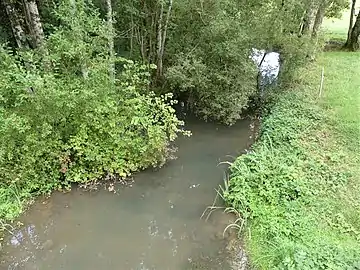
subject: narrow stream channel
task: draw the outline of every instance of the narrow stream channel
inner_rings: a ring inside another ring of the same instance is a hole
[[[206,207],[212,204],[216,194],[215,190],[223,181],[226,165],[217,166],[221,161],[232,160],[251,144],[252,133],[250,120],[244,120],[231,127],[227,127],[195,120],[188,120],[187,127],[194,134],[189,138],[179,138],[176,143],[179,149],[176,154],[178,158],[157,171],[147,170],[136,175],[132,186],[116,185],[114,192],[106,191],[102,188],[93,192],[88,192],[77,189],[65,194],[56,192],[48,199],[39,199],[21,219],[22,226],[5,240],[1,255],[1,269],[53,269],[81,270],[134,269],[156,269],[160,270],[171,269],[232,269],[229,262],[229,256],[226,251],[227,240],[222,238],[223,230],[233,217],[218,211],[213,214],[207,222],[200,217]]]

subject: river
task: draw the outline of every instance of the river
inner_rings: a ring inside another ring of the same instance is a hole
[[[177,159],[169,161],[165,166],[157,170],[148,169],[135,175],[133,184],[116,184],[112,186],[101,186],[95,191],[86,191],[75,187],[71,192],[65,193],[55,192],[48,198],[39,198],[20,219],[22,225],[6,238],[1,253],[1,269],[51,270],[64,269],[68,270],[129,269],[156,269],[160,270],[171,269],[234,269],[231,262],[233,256],[227,250],[228,239],[223,239],[223,229],[233,221],[233,217],[219,210],[213,213],[207,221],[200,218],[204,210],[213,203],[218,185],[222,183],[226,173],[226,165],[218,165],[222,161],[231,161],[251,145],[253,134],[251,120],[243,120],[231,127],[227,127],[192,119],[188,119],[186,128],[192,131],[193,135],[189,138],[181,137],[175,142],[178,148]]]

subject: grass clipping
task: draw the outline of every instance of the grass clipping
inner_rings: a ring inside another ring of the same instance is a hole
[[[318,98],[318,77],[312,80],[311,75],[320,73],[309,70],[302,72],[292,90],[281,94],[271,111],[262,124],[260,137],[250,153],[239,157],[231,166],[231,174],[228,189],[223,193],[227,204],[237,210],[246,222],[247,229],[244,237],[252,265],[257,269],[360,269],[360,196],[358,164],[359,158],[357,149],[350,150],[346,145],[346,133],[340,141],[341,134],[333,129],[334,119],[330,119],[328,112],[323,105],[324,101]]]

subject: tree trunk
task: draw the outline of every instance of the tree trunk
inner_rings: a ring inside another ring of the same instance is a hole
[[[349,42],[346,47],[347,48],[353,51],[355,51],[359,49],[359,45],[360,27],[360,11],[358,12],[357,18],[351,32]]]
[[[163,37],[162,33],[163,29],[162,25],[163,17],[163,4],[161,1],[161,7],[158,22],[158,26],[157,43],[157,47],[158,45],[157,52],[157,78],[159,78],[161,76],[162,72],[162,59],[161,55],[162,47],[162,37]]]
[[[150,63],[151,48],[149,48],[149,41],[151,38],[151,33],[149,30],[150,25],[148,21],[149,17],[153,18],[154,14],[155,13],[151,10],[151,6],[148,7],[146,0],[142,0],[141,2],[140,0],[140,9],[142,16],[137,17],[137,23],[133,23],[135,28],[135,37],[137,42],[139,46],[140,52],[143,62],[144,63]],[[155,39],[156,37],[156,32],[155,34]],[[156,56],[156,52],[155,50],[155,54]]]
[[[354,24],[354,23],[355,10],[356,0],[352,0],[351,10],[349,24],[347,39],[347,40],[344,46],[347,47],[349,42],[350,42],[352,29]]]
[[[42,44],[44,40],[44,34],[42,25],[37,5],[35,0],[25,0],[24,2],[25,6],[26,14],[29,24],[30,34],[31,32],[33,43],[34,43],[34,47],[39,48]]]
[[[172,7],[172,0],[169,0],[169,5],[167,13],[167,15],[163,31],[162,43],[161,50],[161,57],[163,58],[165,46],[165,43],[167,34],[167,30],[170,18]]]
[[[163,15],[164,11],[163,9],[163,5],[161,2],[161,7],[158,24],[158,36],[157,41],[158,45],[157,62],[157,78],[159,79],[163,74],[163,61],[165,48],[165,44],[167,32],[167,30],[170,18],[173,3],[172,0],[169,0],[168,9],[167,11],[165,23],[163,23]]]
[[[28,45],[25,33],[23,27],[21,23],[20,17],[11,1],[7,0],[3,0],[7,15],[9,19],[12,30],[16,43],[19,48],[28,48]]]
[[[150,28],[148,39],[148,52],[149,50],[148,57],[148,63],[152,63],[156,59],[157,51],[156,45],[157,43],[153,38],[154,34],[154,32],[156,36],[157,30],[157,24],[156,22],[157,12],[155,12],[155,16],[152,16],[149,30]]]
[[[130,44],[130,58],[132,57],[133,53],[133,47],[134,31],[134,23],[133,16],[131,13],[131,29]]]
[[[315,5],[312,0],[309,4],[309,7],[307,8],[305,16],[304,15],[304,20],[302,29],[301,34],[304,35],[308,34],[312,31],[310,30],[313,29],[316,17],[317,12],[316,5]]]
[[[108,31],[109,31],[108,42],[110,61],[109,72],[110,78],[113,83],[115,82],[115,70],[114,59],[115,55],[114,48],[114,35],[113,22],[113,18],[112,5],[111,0],[106,0],[107,14]]]
[[[318,8],[316,15],[312,32],[312,36],[313,38],[317,37],[319,31],[323,21],[323,17],[324,18],[327,5],[326,1],[322,1],[320,4],[320,6]]]

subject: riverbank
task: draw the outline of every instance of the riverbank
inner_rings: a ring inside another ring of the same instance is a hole
[[[359,170],[360,106],[360,67],[358,63],[360,53],[336,52],[326,52],[321,55],[316,62],[298,71],[293,82],[283,93],[279,94],[270,114],[266,116],[261,126],[259,141],[254,144],[250,153],[239,157],[232,166],[228,190],[225,194],[226,202],[240,213],[246,223],[243,233],[245,244],[252,265],[257,269],[357,269],[360,265],[360,174]],[[324,68],[323,86],[320,91],[321,73]]]

